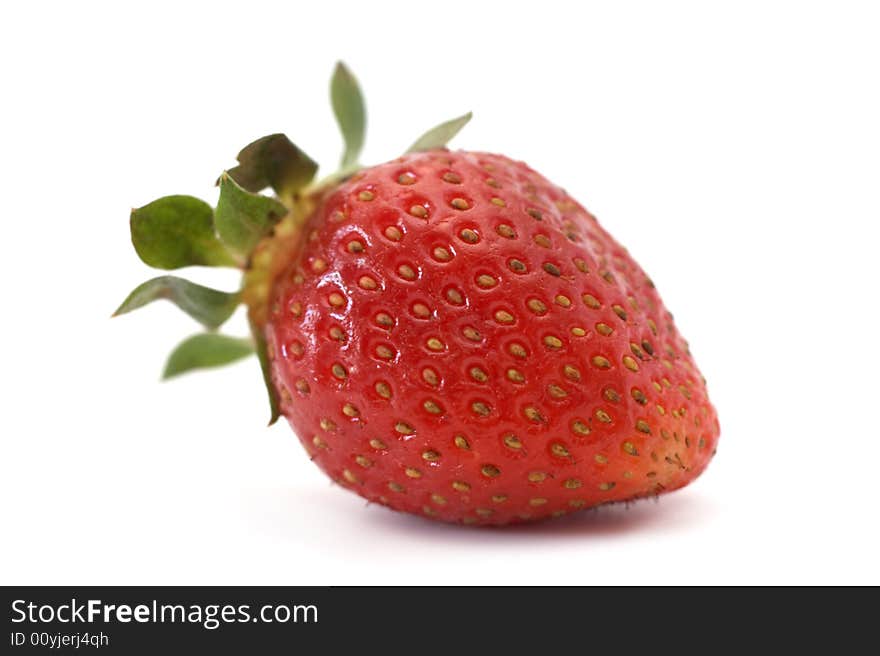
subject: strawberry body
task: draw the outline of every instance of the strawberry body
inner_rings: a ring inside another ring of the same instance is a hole
[[[323,196],[295,238],[277,253],[264,328],[272,382],[281,401],[281,409],[314,461],[335,481],[366,498],[398,510],[453,522],[497,524],[539,519],[605,503],[655,495],[684,486],[702,472],[714,453],[720,428],[702,378],[651,281],[629,255],[580,204],[527,166],[498,155],[437,150],[411,155],[361,171]]]

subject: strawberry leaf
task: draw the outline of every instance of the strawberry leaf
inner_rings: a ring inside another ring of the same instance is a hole
[[[254,352],[251,340],[213,333],[203,333],[191,336],[179,344],[170,355],[163,373],[163,379],[167,379],[195,369],[212,368],[231,363],[247,356]]]
[[[334,71],[331,82],[331,104],[345,144],[340,166],[344,170],[356,166],[365,140],[366,114],[363,97],[356,79],[346,66],[342,62],[338,62]]]
[[[227,172],[245,190],[256,193],[270,186],[279,197],[289,198],[308,184],[314,178],[319,166],[283,134],[272,134],[256,140],[241,150],[237,157],[238,165]]]
[[[275,223],[288,212],[285,206],[276,200],[267,196],[251,193],[242,188],[224,171],[219,181],[220,195],[214,215],[214,224],[222,242],[233,252],[246,258],[260,239],[270,232]]]
[[[156,300],[163,299],[169,300],[194,319],[210,329],[216,329],[230,317],[240,302],[239,293],[227,293],[199,285],[175,276],[160,276],[143,283],[133,290],[112,316],[121,315],[142,307]]]
[[[212,209],[207,203],[191,196],[175,195],[161,198],[131,212],[130,221],[131,238],[135,249],[142,261],[150,266],[161,269],[174,269],[193,265],[216,266],[236,266],[236,261],[215,236]]]
[[[442,123],[428,131],[415,141],[406,152],[409,153],[436,149],[445,147],[450,140],[455,137],[460,130],[469,122],[472,117],[472,112],[468,113],[446,122]]]
[[[270,366],[266,341],[263,333],[252,324],[252,333],[256,347],[256,352],[260,365],[269,400],[270,408],[270,419],[268,423],[269,426],[273,425],[280,416],[280,400],[271,379]]]

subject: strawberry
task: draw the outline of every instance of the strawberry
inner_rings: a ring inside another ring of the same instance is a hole
[[[136,249],[146,263],[166,269],[193,263],[243,267],[245,283],[239,292],[222,293],[167,275],[138,287],[120,308],[123,313],[159,298],[169,298],[213,331],[245,301],[254,339],[245,340],[208,332],[187,339],[170,357],[167,375],[232,361],[255,350],[261,361],[275,418],[285,416],[315,463],[342,486],[390,508],[451,522],[498,525],[562,515],[573,510],[656,495],[685,486],[702,472],[715,452],[720,427],[703,379],[651,280],[631,257],[576,200],[524,164],[501,155],[447,150],[445,144],[469,118],[469,114],[431,130],[400,158],[367,169],[357,164],[366,119],[355,78],[340,64],[331,85],[333,104],[347,145],[339,174],[310,185],[317,166],[282,134],[255,141],[239,154],[239,165],[221,176],[217,210],[187,196],[166,197],[132,213],[132,234]],[[257,193],[271,185],[275,198]]]

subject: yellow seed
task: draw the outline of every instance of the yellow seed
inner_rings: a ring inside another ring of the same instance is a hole
[[[389,347],[385,345],[378,345],[375,349],[375,353],[378,358],[385,360],[389,360],[393,359],[394,355],[394,351]]]
[[[529,504],[534,507],[540,506],[546,504],[548,499],[544,498],[533,498],[529,500]]]
[[[631,352],[639,359],[644,359],[644,354],[638,344],[632,343],[631,342],[630,347]]]
[[[464,241],[471,244],[477,243],[480,240],[476,232],[470,229],[463,229],[459,234],[460,238]]]
[[[530,208],[526,210],[529,215],[536,220],[542,220],[542,213],[538,210],[534,208]]]
[[[528,308],[534,312],[538,314],[546,312],[546,305],[538,299],[530,299],[527,303]]]
[[[563,343],[558,337],[551,335],[545,337],[543,341],[548,348],[554,349],[558,349],[562,347]]]
[[[362,455],[357,455],[355,459],[356,463],[361,467],[368,468],[372,466],[372,461],[368,458]]]
[[[421,318],[426,318],[431,316],[431,310],[425,304],[421,303],[416,303],[412,306],[412,310],[415,315]]]
[[[464,492],[469,491],[471,486],[467,483],[462,481],[453,481],[451,485],[453,489],[460,492]]]
[[[397,422],[395,426],[395,430],[399,433],[406,435],[412,435],[415,431],[413,427],[407,423],[403,422]]]
[[[436,493],[431,495],[431,500],[438,505],[445,505],[447,502],[446,498]]]
[[[524,409],[524,415],[530,420],[536,422],[543,422],[544,418],[538,409],[531,406],[529,406]]]
[[[516,238],[516,234],[512,227],[507,224],[501,224],[496,228],[496,232],[503,237],[510,239]]]
[[[613,333],[613,329],[605,323],[601,322],[596,324],[596,328],[597,332],[598,332],[604,336],[609,336]]]
[[[505,201],[502,199],[498,197],[493,197],[492,199],[491,197],[491,202],[495,205],[501,207],[505,207],[506,205]]]
[[[547,479],[547,474],[543,472],[537,471],[528,473],[528,480],[531,482],[542,482]]]
[[[571,306],[571,300],[565,295],[560,294],[555,296],[555,300],[556,304],[562,307],[567,308]]]
[[[563,370],[565,377],[571,380],[578,381],[582,378],[579,370],[575,367],[569,364],[565,365]]]
[[[319,422],[320,427],[324,430],[328,432],[333,432],[336,428],[336,424],[331,419],[327,418],[322,418]]]
[[[385,450],[387,447],[385,443],[381,440],[377,438],[374,438],[369,441],[371,447],[377,450]]]
[[[587,435],[591,432],[588,426],[584,421],[577,420],[572,423],[572,429],[576,434],[583,435]]]
[[[607,491],[613,489],[616,483],[612,482],[604,482],[599,485],[599,489],[603,491]]]
[[[632,371],[638,371],[639,366],[635,359],[628,355],[623,357],[623,363],[626,368]]]
[[[583,302],[589,307],[593,309],[599,309],[601,306],[601,304],[596,297],[590,294],[584,294],[582,297]]]
[[[491,178],[487,178],[484,182],[488,185],[494,188],[499,188],[500,186],[496,179],[489,177]]]
[[[527,352],[525,348],[521,344],[513,342],[508,347],[509,353],[515,357],[522,358],[527,358]]]
[[[515,317],[509,312],[505,310],[499,310],[495,312],[494,317],[497,322],[503,324],[510,324],[515,321]]]
[[[495,503],[503,503],[507,501],[508,497],[507,495],[503,494],[496,494],[491,497],[491,500]]]
[[[360,413],[356,406],[350,403],[346,403],[343,407],[343,412],[346,416],[351,417],[359,417]]]
[[[301,303],[297,301],[290,304],[289,309],[292,315],[298,318],[302,316],[303,312],[303,307]]]
[[[486,274],[482,274],[477,277],[476,281],[478,286],[482,288],[489,288],[494,287],[497,283],[496,279],[490,275]]]
[[[657,329],[656,324],[652,319],[648,319],[647,323],[654,336],[658,335],[657,334]]]
[[[428,215],[428,211],[424,206],[420,205],[414,205],[410,207],[409,212],[412,216],[419,218],[426,218]]]
[[[295,384],[297,391],[304,395],[310,393],[310,387],[307,381],[303,379],[298,379]]]
[[[345,298],[343,295],[336,292],[334,292],[327,297],[327,301],[334,307],[342,307],[345,303]]]
[[[406,264],[402,264],[398,266],[397,271],[401,277],[407,280],[413,280],[417,277],[414,268]]]
[[[607,464],[608,460],[607,457],[601,454],[596,454],[594,457],[595,461],[599,464]]]
[[[398,227],[394,226],[388,226],[384,231],[385,236],[390,240],[395,241],[400,241],[402,237],[402,233]]]
[[[456,435],[453,440],[456,447],[463,450],[470,450],[470,445],[468,441],[464,436],[460,435]]]
[[[449,288],[446,293],[447,300],[451,303],[455,305],[462,305],[464,301],[463,297],[460,291],[454,288]]]
[[[385,328],[390,327],[394,325],[394,320],[391,316],[384,312],[380,312],[375,316],[375,320],[378,325]]]
[[[488,517],[492,515],[493,513],[492,509],[484,508],[478,508],[474,511],[482,517]]]
[[[479,382],[486,382],[488,379],[488,375],[485,371],[478,367],[472,367],[469,372],[471,377],[475,380]]]
[[[423,459],[429,462],[434,462],[440,459],[440,455],[437,451],[431,450],[426,450],[420,455]]]
[[[551,444],[551,452],[555,457],[566,458],[570,457],[570,453],[568,449],[563,445],[558,443]]]
[[[322,449],[327,449],[328,445],[326,441],[316,434],[312,439],[312,443],[313,443],[315,447]]]
[[[443,342],[439,339],[435,337],[432,337],[427,340],[426,345],[428,349],[435,352],[444,350],[445,346]]]
[[[404,472],[407,477],[416,479],[421,477],[422,475],[418,469],[407,467]]]
[[[484,417],[489,415],[492,409],[484,402],[477,401],[472,403],[471,407],[474,414]]]
[[[462,333],[469,341],[479,342],[482,338],[480,333],[474,327],[468,326],[462,329]]]
[[[439,378],[436,372],[430,368],[426,368],[422,370],[422,377],[429,385],[436,386],[439,384]]]
[[[344,331],[338,326],[332,326],[329,331],[330,337],[336,341],[345,342],[347,337]]]
[[[616,305],[612,305],[612,309],[617,316],[622,320],[626,321],[627,317],[626,311],[619,305],[614,304]]]
[[[362,201],[369,201],[373,200],[375,196],[372,192],[364,190],[359,193],[358,198]]]
[[[444,262],[449,261],[452,257],[450,253],[446,248],[442,247],[435,247],[433,250],[433,255],[436,260]]]
[[[504,435],[503,441],[506,446],[512,449],[516,450],[521,449],[523,445],[520,439],[516,436],[512,434]]]
[[[359,483],[359,480],[350,470],[346,469],[343,472],[343,478],[350,483],[355,484]]]
[[[488,478],[494,478],[500,475],[500,470],[497,466],[489,464],[481,466],[481,471],[482,475]]]
[[[610,415],[605,411],[600,409],[595,412],[596,419],[603,423],[611,423],[612,419]]]
[[[364,246],[361,242],[356,240],[353,240],[347,244],[347,249],[349,252],[354,254],[363,252],[365,250]]]
[[[523,374],[519,371],[515,369],[511,368],[512,369],[508,369],[506,373],[509,380],[519,383],[523,382],[525,380]]]
[[[462,198],[455,198],[449,203],[452,207],[458,210],[466,210],[470,208],[468,201]]]
[[[336,210],[332,212],[329,218],[330,221],[336,223],[341,223],[346,219],[346,215],[342,211]]]
[[[585,501],[575,499],[577,500],[573,500],[569,501],[569,506],[576,509],[583,507],[585,505]]]
[[[316,258],[311,262],[311,267],[312,271],[316,273],[320,273],[326,270],[327,266],[326,262],[320,258]]]
[[[650,434],[651,430],[649,425],[646,421],[642,420],[638,420],[636,423],[636,430],[637,430],[643,433]]]
[[[638,454],[637,448],[632,443],[627,441],[622,444],[622,448],[627,454],[633,456],[637,456]]]
[[[338,379],[345,379],[347,376],[347,371],[342,365],[338,363],[334,363],[331,368],[331,371],[334,377]]]
[[[568,394],[564,389],[559,386],[554,384],[550,384],[547,388],[549,394],[553,397],[557,399],[565,398]]]
[[[592,364],[596,367],[602,369],[606,369],[610,368],[611,364],[609,360],[602,356],[597,355],[592,358]]]
[[[525,273],[527,270],[527,266],[521,261],[517,259],[511,259],[508,263],[509,268],[516,273]]]
[[[547,262],[543,264],[543,268],[547,273],[556,277],[561,276],[561,271],[556,265],[552,263]]]
[[[401,485],[395,482],[389,482],[388,484],[388,488],[392,491],[394,492],[401,493],[405,491],[405,488]]]
[[[359,280],[359,286],[364,289],[369,290],[375,290],[377,287],[377,282],[372,278],[368,276],[362,276]]]
[[[564,481],[563,486],[567,489],[577,489],[581,487],[583,483],[579,479],[571,478]]]
[[[607,388],[603,393],[604,398],[609,401],[613,403],[617,403],[621,400],[621,396],[615,389],[611,388]]]
[[[588,268],[585,261],[580,258],[575,258],[573,261],[576,267],[580,272],[584,273],[588,273]]]
[[[547,236],[540,234],[535,235],[533,239],[535,243],[541,247],[546,248],[550,248],[552,244],[550,240]]]
[[[398,183],[404,185],[410,185],[415,184],[416,178],[413,174],[409,173],[402,173],[397,179]]]
[[[446,182],[453,184],[460,184],[462,181],[459,175],[451,171],[449,171],[443,174],[442,179]]]

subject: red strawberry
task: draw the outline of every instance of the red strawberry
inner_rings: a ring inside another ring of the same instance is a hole
[[[527,166],[499,155],[448,151],[440,147],[469,117],[440,127],[415,144],[417,151],[382,165],[359,170],[354,163],[362,141],[364,109],[352,77],[340,67],[334,82],[334,105],[348,143],[341,176],[303,190],[315,165],[279,134],[254,143],[239,155],[240,166],[221,179],[221,198],[213,223],[225,249],[213,259],[247,260],[243,293],[277,412],[286,417],[315,462],[339,484],[392,508],[457,523],[502,524],[560,515],[571,510],[654,495],[686,485],[703,471],[714,453],[720,428],[700,373],[648,276],[582,206]],[[158,297],[169,297],[212,328],[228,317],[240,297],[201,288],[167,277],[137,289],[120,310],[126,311]],[[248,351],[244,342],[210,334],[190,339],[172,356],[169,373],[232,360]],[[133,228],[157,225],[155,203],[133,214]],[[236,182],[255,192],[271,183],[284,204],[245,191]],[[222,295],[187,308],[186,298]],[[201,237],[214,237],[203,211]],[[165,223],[180,226],[177,215]]]

